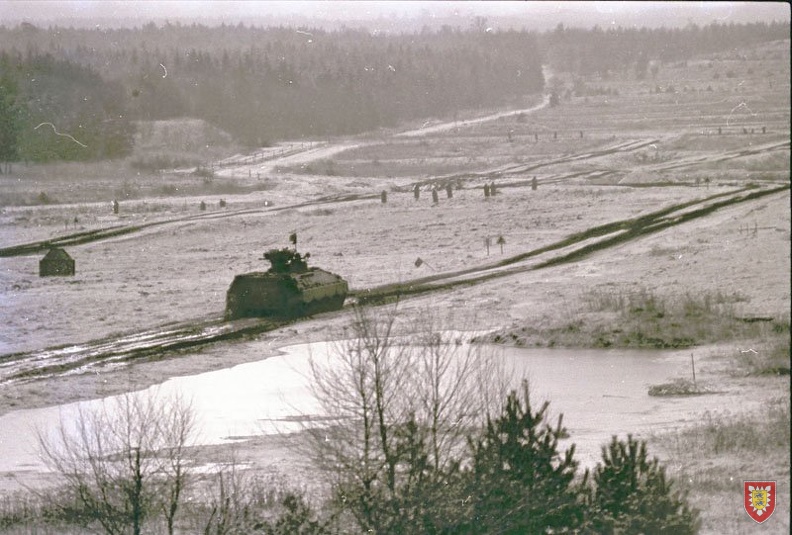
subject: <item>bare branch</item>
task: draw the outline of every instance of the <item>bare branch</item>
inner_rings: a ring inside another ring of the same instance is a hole
[[[185,452],[193,437],[195,418],[192,406],[178,396],[166,400],[155,394],[132,393],[110,398],[91,408],[80,405],[73,420],[63,417],[54,434],[46,435],[39,433],[39,444],[42,457],[51,469],[62,478],[68,490],[74,493],[88,515],[88,522],[98,522],[106,533],[141,533],[147,522],[154,521],[161,512],[165,515],[168,533],[173,533],[176,516],[189,473]]]

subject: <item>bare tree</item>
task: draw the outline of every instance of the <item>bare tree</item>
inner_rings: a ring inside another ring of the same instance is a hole
[[[167,531],[169,535],[173,535],[175,526],[175,519],[181,503],[182,496],[189,478],[189,470],[188,461],[186,457],[187,449],[193,442],[196,424],[195,419],[195,414],[191,406],[179,397],[174,399],[170,406],[160,407],[159,418],[160,423],[159,430],[161,437],[161,444],[157,452],[162,460],[164,471],[162,475],[165,477],[162,487],[164,500],[162,504],[167,524]]]
[[[508,386],[501,360],[490,350],[463,342],[460,334],[441,330],[437,320],[427,311],[412,321],[404,321],[398,317],[396,308],[381,312],[358,307],[348,337],[335,345],[327,361],[311,358],[310,368],[313,393],[331,424],[325,427],[312,429],[312,457],[330,476],[336,495],[362,528],[375,527],[385,534],[389,519],[403,514],[404,492],[421,493],[416,484],[431,480],[424,475],[447,468],[453,460],[453,453],[464,448],[464,434],[473,427],[483,426],[488,416],[499,408]]]
[[[82,509],[85,523],[98,522],[107,534],[140,534],[147,523],[160,515],[164,516],[169,534],[173,534],[175,520],[189,475],[185,450],[192,439],[195,427],[195,416],[191,405],[178,396],[164,399],[155,394],[131,393],[106,400],[95,408],[80,407],[74,420],[63,419],[53,434],[38,433],[42,457],[52,470],[64,480],[67,491],[73,492]]]
[[[361,516],[357,520],[365,525],[371,522],[368,502],[378,485],[385,485],[392,493],[396,486],[396,467],[398,463],[395,429],[395,425],[408,419],[410,406],[400,394],[407,390],[411,355],[404,346],[396,344],[394,330],[395,314],[391,313],[387,317],[371,318],[364,308],[357,308],[352,326],[352,338],[339,342],[331,352],[333,358],[325,364],[312,358],[310,363],[313,392],[324,413],[335,421],[331,426],[315,431],[315,459],[335,477],[334,486],[353,486],[360,489],[359,497]]]
[[[454,449],[464,443],[464,437],[473,429],[483,427],[487,417],[498,411],[509,388],[509,378],[502,358],[489,346],[466,343],[462,332],[444,330],[436,315],[428,311],[423,311],[410,324],[408,337],[413,345],[408,396],[411,401],[411,413],[415,414],[417,422],[426,429],[431,462],[435,469],[445,469]]]

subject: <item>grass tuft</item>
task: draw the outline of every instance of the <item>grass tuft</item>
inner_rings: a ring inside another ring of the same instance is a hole
[[[790,451],[790,400],[780,398],[767,402],[759,413],[743,414],[738,416],[718,415],[706,412],[698,424],[669,435],[660,437],[661,442],[666,442],[671,451],[675,451],[678,456],[689,455],[693,451],[697,455],[733,453],[750,453],[751,455],[781,450]]]
[[[692,381],[682,378],[678,378],[671,382],[650,386],[648,393],[650,396],[659,397],[683,396],[700,395],[708,393],[706,389],[700,388]]]
[[[773,322],[773,335],[768,342],[758,347],[740,351],[737,361],[737,367],[749,376],[790,376],[790,351],[789,320]]]
[[[664,297],[645,289],[629,292],[594,290],[581,297],[589,311],[596,313],[610,313],[613,320],[613,325],[601,325],[596,330],[596,345],[609,347],[682,348],[718,341],[759,335],[764,330],[761,326],[745,322],[736,316],[734,304],[748,300],[739,293],[707,292],[696,294],[686,293],[678,296]]]
[[[611,290],[593,290],[581,295],[582,309],[574,309],[564,315],[564,321],[548,328],[538,329],[530,325],[518,326],[500,334],[495,343],[512,342],[522,345],[553,345],[569,347],[667,349],[679,349],[726,340],[749,339],[775,337],[778,332],[789,332],[788,320],[740,318],[736,313],[735,304],[747,301],[746,297],[738,293],[704,292],[697,294],[687,293],[675,296],[663,296],[643,288],[635,291]],[[767,366],[768,373],[784,373],[781,349],[773,352],[773,364]]]

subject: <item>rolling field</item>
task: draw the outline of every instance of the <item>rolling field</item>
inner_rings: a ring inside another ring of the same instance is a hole
[[[571,91],[558,105],[410,137],[379,133],[361,138],[305,141],[231,157],[237,148],[228,146],[203,164],[216,169],[210,178],[185,169],[141,174],[127,162],[16,168],[18,175],[0,178],[0,377],[49,348],[90,344],[172,327],[211,325],[222,320],[226,291],[235,274],[267,268],[261,254],[271,248],[288,246],[288,234],[296,232],[300,252],[311,252],[311,263],[348,279],[355,300],[367,295],[405,296],[399,307],[407,314],[428,308],[469,327],[501,333],[525,333],[524,344],[592,346],[591,339],[559,336],[570,325],[606,327],[614,318],[587,305],[592,295],[645,293],[669,299],[691,296],[727,296],[729,314],[744,323],[788,325],[790,301],[790,97],[789,40],[661,67],[656,78],[639,81],[630,76],[580,81],[585,87],[609,89],[610,94],[573,96],[574,81],[556,75]],[[259,359],[261,355],[229,350],[222,362],[185,350],[129,361],[123,366],[97,366],[90,375],[72,367],[67,375],[4,384],[0,394],[0,412],[78,399],[96,391],[119,392],[182,375]],[[657,444],[677,477],[690,479],[689,491],[705,508],[704,532],[729,532],[738,527],[742,509],[731,515],[732,490],[712,473],[720,468],[736,478],[762,465],[710,452],[703,469],[659,438]],[[750,391],[768,401],[790,395],[789,376],[746,376],[732,369],[741,347],[760,347],[767,332],[758,328],[740,335],[693,341],[707,355],[700,373],[724,392]],[[328,338],[347,318],[339,311],[257,335],[278,345]],[[38,262],[52,240],[63,238],[76,262],[75,277],[38,278]],[[789,459],[774,455],[779,492],[789,493]],[[498,194],[485,199],[483,184],[495,184]],[[111,199],[121,199],[120,214],[112,214]],[[213,131],[203,133],[221,145],[225,138]],[[51,202],[39,202],[43,191]]]

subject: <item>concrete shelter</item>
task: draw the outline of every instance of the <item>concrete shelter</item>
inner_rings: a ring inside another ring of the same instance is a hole
[[[69,254],[64,249],[57,247],[52,247],[45,256],[40,261],[40,276],[73,276],[75,273],[75,262]]]

